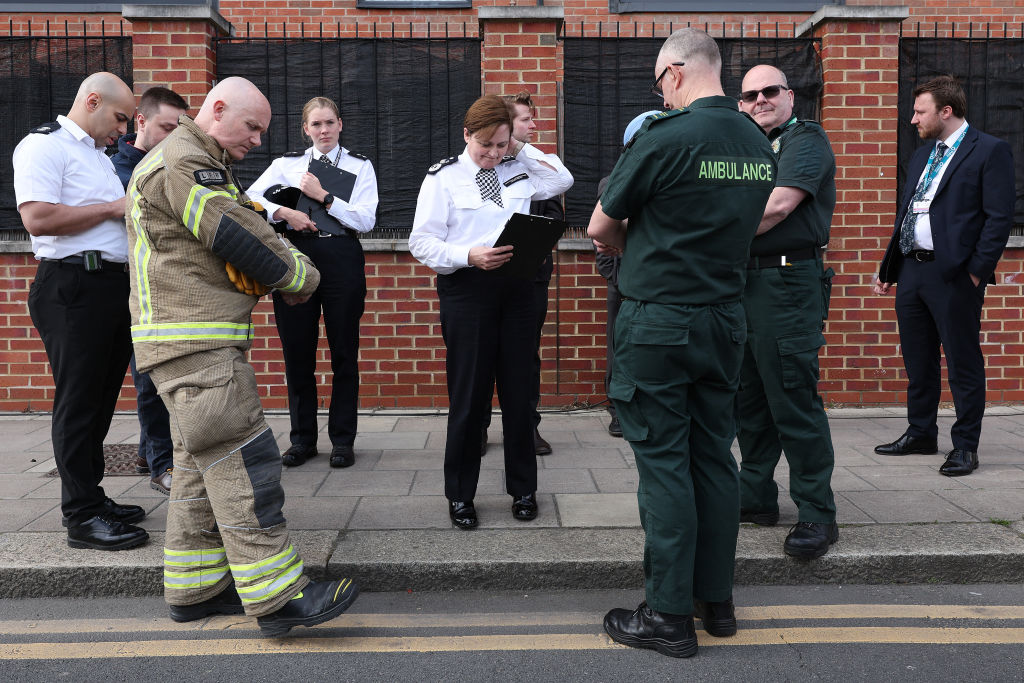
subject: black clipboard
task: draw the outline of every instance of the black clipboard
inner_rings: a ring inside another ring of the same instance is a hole
[[[513,245],[513,255],[509,261],[492,272],[519,278],[533,280],[536,276],[537,271],[562,236],[567,226],[565,221],[534,215],[514,213],[507,221],[503,231],[493,246],[497,247],[509,245]]]
[[[336,198],[346,202],[350,201],[357,176],[352,173],[336,167],[331,163],[319,157],[310,161],[308,171],[318,178],[322,187]],[[343,234],[345,229],[353,229],[328,214],[327,210],[324,206],[303,194],[297,202],[296,210],[306,213],[316,224],[319,230],[336,235]]]

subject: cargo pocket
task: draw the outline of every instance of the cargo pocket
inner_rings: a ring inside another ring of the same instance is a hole
[[[623,433],[623,438],[629,442],[637,442],[647,440],[649,428],[637,402],[636,387],[635,383],[631,383],[619,380],[613,376],[609,384],[608,396],[614,403]]]
[[[835,272],[830,266],[822,272],[821,279],[821,290],[822,304],[821,308],[822,314],[822,320],[827,320],[830,308],[830,302],[832,287],[832,282]]]
[[[231,446],[251,435],[261,420],[261,409],[255,385],[238,390],[248,379],[244,375],[245,370],[252,371],[244,362],[238,361],[239,377],[235,376],[236,368],[234,359],[226,359],[161,385],[161,393],[167,396],[176,429],[186,451],[194,455],[220,444]]]
[[[825,342],[823,335],[820,331],[791,335],[777,339],[778,352],[780,356],[783,384],[784,388],[789,389],[817,384],[818,378],[818,350]]]

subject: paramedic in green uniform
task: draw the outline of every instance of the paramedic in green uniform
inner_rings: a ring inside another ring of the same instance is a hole
[[[824,272],[820,247],[827,243],[836,199],[834,154],[823,128],[815,122],[798,120],[793,114],[794,95],[783,73],[772,65],[752,67],[742,81],[739,109],[752,116],[767,134],[778,160],[778,177],[751,248],[744,298],[748,333],[737,398],[738,441],[741,453],[741,521],[770,526],[779,521],[778,488],[772,476],[783,451],[789,464],[789,494],[798,507],[798,519],[784,542],[784,552],[795,557],[812,558],[823,556],[838,537],[835,502],[830,484],[834,463],[834,453],[828,421],[817,387],[819,377],[818,350],[825,342],[822,332],[828,305],[832,268]]]
[[[745,317],[741,302],[750,244],[774,184],[776,164],[765,134],[724,95],[720,82],[721,58],[715,41],[702,31],[688,28],[673,33],[665,42],[656,61],[654,90],[671,110],[648,119],[620,157],[587,229],[601,251],[623,250],[618,286],[624,299],[616,322],[613,371],[608,395],[615,403],[624,436],[634,450],[639,477],[638,504],[646,539],[644,558],[646,600],[636,610],[612,609],[604,619],[605,630],[618,642],[678,657],[692,656],[698,647],[692,617],[699,616],[708,634],[722,636],[735,634],[732,583],[739,513],[738,470],[730,450],[735,433],[733,407],[746,335]]]

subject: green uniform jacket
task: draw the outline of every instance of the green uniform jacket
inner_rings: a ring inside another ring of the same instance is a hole
[[[747,116],[738,111],[734,99],[720,96],[700,98],[684,109],[670,111],[648,118],[618,161],[601,200],[604,213],[615,219],[629,219],[625,247],[619,274],[619,289],[626,298],[665,304],[700,305],[739,301],[743,292],[749,248],[776,178],[776,161],[763,131]]]
[[[276,234],[261,214],[243,205],[249,201],[232,176],[229,155],[188,117],[181,115],[178,127],[137,165],[127,191],[126,216],[130,249],[132,334],[138,370],[144,372],[171,359],[229,345],[249,349],[253,336],[251,312],[259,298],[236,290],[224,268],[227,261],[256,281],[287,293],[312,294],[319,283],[319,273],[308,258]]]

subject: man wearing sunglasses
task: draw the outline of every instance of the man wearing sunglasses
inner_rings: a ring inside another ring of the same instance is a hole
[[[741,521],[772,527],[779,520],[778,491],[773,474],[783,451],[790,466],[790,495],[798,509],[798,519],[784,542],[784,551],[793,557],[820,558],[837,539],[836,510],[830,482],[834,464],[834,454],[828,422],[817,386],[819,376],[818,353],[824,342],[822,331],[827,311],[833,270],[823,270],[821,247],[827,243],[836,199],[834,155],[827,137],[819,123],[799,120],[792,112],[795,98],[782,71],[770,65],[758,65],[749,70],[742,82],[739,109],[753,117],[768,136],[778,160],[778,177],[751,247],[744,297],[748,333],[737,399],[738,440],[741,453]]]
[[[605,630],[615,641],[677,657],[691,657],[698,650],[693,617],[699,617],[707,634],[728,637],[736,632],[732,587],[739,514],[739,487],[736,463],[730,451],[735,432],[733,409],[747,327],[741,302],[749,245],[775,182],[776,163],[765,135],[724,94],[720,81],[721,57],[716,43],[704,32],[689,28],[675,32],[665,42],[655,64],[653,88],[670,110],[646,119],[619,159],[587,229],[601,251],[622,250],[618,284],[623,300],[616,320],[613,367],[608,394],[615,404],[623,435],[633,449],[639,477],[638,504],[645,531],[645,602],[635,609],[612,609],[604,619]]]

